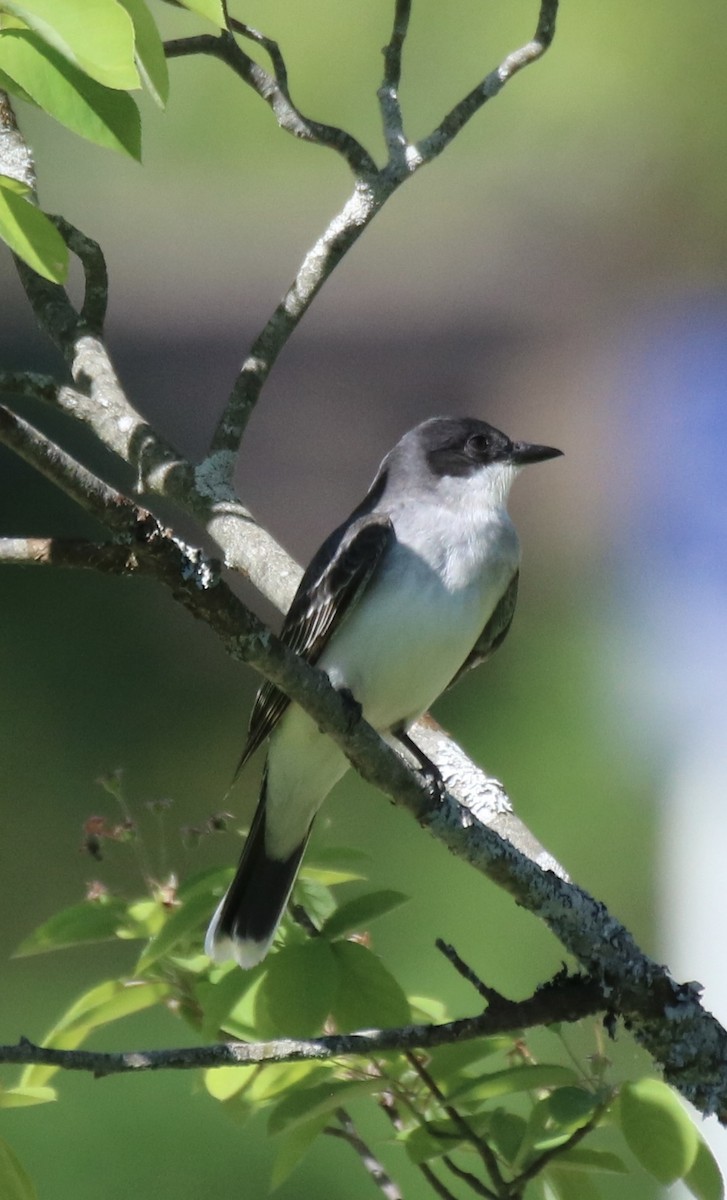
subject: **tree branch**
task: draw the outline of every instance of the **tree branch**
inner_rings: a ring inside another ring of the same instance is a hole
[[[119,533],[136,536],[139,546],[133,561],[154,574],[192,614],[208,622],[230,653],[269,678],[297,702],[334,738],[363,778],[407,808],[419,822],[456,854],[510,892],[522,906],[542,917],[559,940],[618,1002],[618,1011],[628,1014],[635,1036],[664,1067],[666,1078],[701,1110],[727,1115],[727,1033],[700,1005],[698,985],[677,985],[665,970],[642,953],[627,930],[586,893],[534,864],[529,858],[480,822],[476,811],[461,806],[453,795],[433,796],[422,781],[362,718],[352,724],[350,712],[324,674],[310,667],[279,642],[222,583],[212,563],[174,539],[151,518],[114,492],[113,504],[107,494],[112,491],[54,447],[43,447],[41,434],[1,409],[0,433],[31,457],[43,449],[46,474],[59,475],[61,486],[98,512],[108,525],[110,511]]]
[[[104,255],[100,245],[61,216],[50,217],[64,239],[69,249],[80,260],[84,273],[85,286],[83,303],[79,316],[80,323],[90,333],[100,336],[103,331],[108,302],[108,274]]]
[[[378,93],[378,97],[390,163],[400,162],[406,151],[406,139],[404,133],[402,112],[398,93],[401,77],[403,49],[408,30],[411,8],[411,0],[396,0],[393,25],[390,39],[383,51],[384,59],[384,78]]]
[[[127,547],[113,542],[95,543],[81,539],[45,538],[20,538],[0,538],[0,564],[25,566],[46,565],[94,570],[105,574],[118,575],[132,573],[129,563],[129,553]]]
[[[0,1046],[0,1062],[21,1064],[38,1063],[92,1073],[97,1076],[161,1069],[193,1069],[217,1066],[252,1066],[260,1064],[334,1059],[351,1055],[367,1057],[389,1051],[429,1050],[437,1046],[559,1022],[572,1022],[602,1010],[605,1003],[602,993],[595,983],[576,976],[553,981],[524,1001],[503,1000],[482,1013],[440,1024],[424,1024],[347,1034],[327,1035],[312,1039],[285,1039],[256,1043],[230,1042],[198,1047],[146,1051],[110,1052],[83,1050],[63,1050],[38,1046],[23,1037],[17,1045]]]
[[[559,0],[541,0],[539,18],[533,39],[507,56],[498,67],[489,73],[482,82],[451,110],[436,129],[417,144],[416,149],[422,165],[432,161],[447,147],[465,125],[484,105],[487,101],[497,96],[513,76],[542,57],[554,39]]]
[[[318,293],[343,257],[358,239],[394,189],[394,182],[382,182],[380,176],[375,183],[359,180],[347,201],[306,255],[289,289],[253,343],[235,382],[224,411],[212,438],[210,456],[216,471],[231,480],[244,433],[262,389],[279,355]]]
[[[325,1128],[324,1132],[329,1135],[343,1139],[349,1144],[359,1157],[365,1169],[379,1188],[386,1200],[404,1200],[403,1194],[388,1174],[382,1164],[376,1157],[368,1145],[362,1138],[348,1112],[342,1108],[337,1108],[335,1114],[340,1126],[330,1126]]]
[[[543,55],[553,38],[558,0],[542,0],[535,40],[512,53],[485,81],[458,105],[429,137],[415,146],[406,140],[398,94],[403,48],[408,28],[411,0],[397,0],[391,37],[384,51],[384,78],[378,94],[389,158],[381,170],[355,140],[352,148],[342,131],[308,122],[309,129],[318,135],[307,139],[317,141],[327,129],[326,142],[343,152],[356,177],[355,190],[304,259],[289,290],[252,345],[234,385],[211,442],[210,458],[215,470],[231,484],[235,463],[245,429],[265,382],[280,353],[320,289],[387,200],[409,176],[443,151],[470,117],[519,70]],[[278,44],[238,22],[232,25],[269,50],[276,73],[276,79],[246,55],[234,39],[205,37],[170,44],[176,53],[208,52],[224,59],[274,107],[280,124],[303,137],[295,124],[297,112],[288,113],[287,71]]]
[[[457,1178],[468,1185],[475,1194],[485,1198],[485,1200],[496,1200],[496,1195],[475,1176],[471,1173],[459,1167],[449,1155],[442,1155],[442,1161],[451,1173]]]
[[[480,1157],[492,1181],[495,1191],[487,1191],[487,1195],[493,1200],[505,1194],[505,1183],[495,1153],[484,1138],[479,1136],[462,1114],[450,1103],[429,1072],[414,1052],[409,1051],[406,1055],[407,1060],[419,1076],[427,1089],[457,1130],[462,1138],[473,1148]]]
[[[376,163],[356,138],[342,129],[313,120],[304,116],[291,100],[284,59],[276,42],[241,22],[230,18],[230,27],[266,49],[272,59],[275,75],[272,75],[244,51],[230,31],[218,35],[203,35],[167,41],[164,46],[167,57],[172,58],[200,54],[207,54],[225,63],[270,106],[280,127],[300,139],[335,150],[347,163],[356,178],[377,173]]]
[[[4,410],[0,422],[7,441],[42,469],[113,531],[120,542],[139,534],[138,562],[155,574],[193,614],[207,621],[230,652],[270,678],[302,706],[333,736],[365,778],[406,806],[416,819],[454,852],[512,893],[518,902],[539,915],[627,1016],[637,1038],[664,1067],[666,1077],[703,1111],[727,1115],[727,1034],[712,1017],[701,1009],[697,984],[680,985],[638,949],[632,937],[599,903],[499,837],[486,825],[477,799],[467,807],[448,794],[439,802],[363,720],[351,727],[349,713],[324,676],[299,661],[244,609],[220,580],[215,564],[171,537],[152,518],[76,463],[31,427]],[[403,178],[440,153],[468,119],[518,71],[541,56],[553,38],[557,0],[542,0],[535,39],[512,54],[450,113],[430,137],[362,183],[306,259],[290,292],[256,343],[246,367],[254,384],[233,397],[210,457],[194,468],[142,419],[123,393],[103,343],[92,329],[103,319],[100,270],[88,252],[79,249],[88,281],[92,275],[100,290],[78,315],[63,291],[20,267],[33,308],[68,359],[76,389],[57,387],[52,399],[91,427],[100,441],[137,469],[140,488],[169,496],[201,519],[225,551],[225,560],[240,568],[285,606],[298,577],[297,569],[253,523],[231,488],[232,467],[247,416],[272,363],[331,270]],[[32,175],[32,159],[17,130],[9,104],[0,97],[0,166],[19,178]],[[494,809],[503,829],[514,822],[501,789],[494,788]],[[396,47],[384,69],[390,83],[396,79]]]
[[[19,130],[13,109],[7,93],[0,89],[0,169],[2,173],[24,184],[34,193],[36,189],[36,177],[32,153]]]
[[[154,574],[193,615],[208,622],[231,654],[269,678],[302,707],[331,735],[363,777],[408,809],[417,820],[452,851],[510,892],[522,906],[542,917],[567,950],[618,999],[618,1010],[629,1015],[635,1036],[664,1067],[666,1078],[702,1111],[727,1114],[727,1033],[700,1005],[698,985],[677,985],[667,972],[642,953],[631,935],[591,896],[538,865],[480,821],[476,807],[464,808],[453,795],[433,796],[424,783],[362,718],[352,724],[350,712],[324,674],[310,667],[279,642],[220,580],[216,566],[172,537],[146,513],[139,519],[139,510],[65,455],[20,419],[0,409],[0,434],[29,458],[45,457],[44,471],[123,536],[136,536],[140,546],[133,561]]]

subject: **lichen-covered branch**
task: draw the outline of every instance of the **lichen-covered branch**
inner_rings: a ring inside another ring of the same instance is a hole
[[[14,112],[7,93],[0,89],[0,173],[26,185],[34,194],[36,186],[35,168],[32,154],[18,127]]]
[[[403,1194],[391,1178],[381,1162],[374,1154],[369,1145],[364,1141],[349,1114],[344,1108],[337,1108],[334,1113],[339,1125],[326,1127],[324,1131],[328,1135],[341,1138],[355,1151],[367,1172],[386,1200],[404,1200]]]
[[[284,60],[277,43],[242,22],[230,21],[231,28],[267,49],[273,62],[275,74],[271,74],[245,52],[230,31],[224,31],[219,35],[204,35],[172,40],[165,43],[165,53],[169,59],[199,54],[210,55],[225,63],[270,106],[280,127],[300,139],[333,149],[341,155],[357,177],[376,172],[376,164],[366,150],[352,135],[341,129],[305,117],[291,100]]]
[[[303,118],[290,99],[287,68],[278,43],[241,22],[230,20],[230,29],[219,36],[206,35],[167,43],[169,57],[200,53],[211,54],[225,62],[271,106],[281,127],[304,139],[334,148],[345,157],[355,177],[355,189],[303,261],[290,287],[247,353],[211,442],[210,459],[219,478],[231,481],[241,441],[264,384],[285,344],[331,273],[391,195],[418,169],[436,157],[454,138],[465,123],[520,70],[543,55],[553,39],[558,0],[542,0],[535,39],[510,54],[483,82],[458,104],[429,136],[415,145],[407,139],[398,92],[412,0],[396,0],[391,38],[384,48],[384,75],[378,93],[388,157],[380,169],[365,149],[348,132]],[[273,76],[245,53],[232,33],[237,32],[265,48],[273,65]]]
[[[109,1052],[82,1050],[62,1050],[38,1046],[23,1037],[17,1045],[0,1046],[0,1062],[20,1064],[42,1063],[72,1070],[89,1071],[97,1076],[160,1069],[189,1069],[218,1066],[254,1066],[262,1063],[325,1060],[351,1055],[366,1057],[393,1050],[404,1052],[432,1048],[478,1037],[511,1032],[557,1021],[573,1021],[604,1009],[604,999],[596,985],[578,977],[555,980],[526,1001],[516,1002],[501,998],[483,1013],[441,1024],[414,1025],[356,1033],[327,1035],[312,1039],[286,1039],[257,1043],[230,1042],[206,1046],[131,1052]]]
[[[392,32],[389,41],[383,50],[384,62],[384,77],[378,92],[378,97],[390,162],[399,162],[405,153],[406,142],[403,123],[403,117],[399,97],[399,87],[401,78],[403,49],[408,31],[411,9],[411,0],[396,0]]]
[[[483,106],[487,101],[497,96],[506,84],[521,70],[539,60],[550,46],[554,37],[559,0],[541,0],[538,23],[533,39],[510,54],[473,89],[464,99],[454,106],[436,129],[417,144],[416,149],[422,164],[430,162],[448,146],[464,126]]]
[[[543,849],[525,838],[500,786],[488,780],[429,722],[416,729],[416,738],[441,767],[450,792],[436,797],[363,720],[355,722],[326,678],[293,655],[245,608],[221,579],[218,565],[172,536],[154,517],[93,475],[42,434],[6,408],[0,410],[0,433],[4,440],[62,488],[111,531],[114,551],[95,549],[106,570],[152,573],[195,616],[206,621],[230,653],[266,676],[304,707],[341,746],[363,777],[407,808],[422,826],[542,919],[594,981],[600,997],[627,1016],[637,1038],[663,1066],[666,1077],[702,1110],[727,1118],[727,1034],[701,1006],[697,984],[680,985],[640,950],[629,933],[595,900],[560,876]],[[408,142],[397,95],[410,6],[398,0],[392,35],[385,54],[381,99],[390,158],[379,170],[357,152],[355,191],[304,260],[290,290],[253,345],[212,443],[212,451],[199,465],[188,462],[135,408],[121,385],[100,334],[106,303],[105,267],[95,245],[61,222],[61,229],[84,267],[87,294],[78,313],[63,290],[20,268],[30,302],[40,322],[66,356],[73,384],[31,375],[12,375],[0,382],[4,394],[37,395],[88,425],[102,445],[135,472],[137,493],[166,495],[199,520],[222,548],[225,563],[245,573],[283,608],[288,604],[300,572],[251,518],[232,488],[232,472],[240,440],[263,383],[282,348],[333,269],[393,191],[415,171],[442,151],[467,121],[521,69],[542,56],[553,37],[557,0],[542,0],[536,38],[511,55],[457,106],[431,134],[416,145]],[[255,65],[228,31],[214,52],[245,68],[271,105],[290,122],[301,115],[290,105],[287,76],[279,49],[259,35],[252,37],[271,54],[274,75]],[[31,182],[33,159],[20,136],[8,101],[0,95],[0,171]],[[6,560],[45,563],[59,557],[78,565],[93,554],[89,546],[62,549],[47,541],[20,538],[4,544]],[[328,1051],[320,1039],[295,1052],[310,1058]],[[117,1069],[171,1064],[144,1056]],[[9,1050],[30,1062],[29,1053],[54,1054],[23,1046]],[[217,1061],[242,1061],[226,1048]],[[381,1039],[361,1052],[381,1049]]]
[[[633,1033],[663,1067],[666,1078],[704,1112],[715,1112],[727,1119],[727,1033],[700,1005],[698,985],[675,983],[666,970],[644,955],[626,929],[589,895],[550,871],[543,871],[529,857],[478,820],[477,815],[449,794],[436,797],[362,718],[351,723],[351,713],[325,676],[290,653],[234,596],[204,559],[194,557],[149,518],[137,524],[139,569],[151,570],[192,614],[208,622],[231,654],[263,673],[303,706],[342,748],[362,776],[409,811],[417,821],[456,854],[511,893],[521,905],[540,917],[593,979],[599,995],[613,1001],[614,1010],[627,1016]]]
[[[210,457],[223,477],[231,480],[242,438],[263,386],[285,345],[315,298],[340,261],[361,235],[394,189],[393,182],[362,180],[358,181],[343,207],[306,255],[290,287],[253,343],[235,382],[211,442]]]

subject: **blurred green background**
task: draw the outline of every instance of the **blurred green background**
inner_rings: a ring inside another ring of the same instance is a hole
[[[238,471],[241,497],[302,562],[363,493],[383,454],[407,427],[438,412],[481,415],[517,437],[561,446],[567,457],[518,481],[511,506],[525,550],[520,602],[512,633],[495,660],[439,703],[435,714],[488,770],[504,780],[521,816],[580,884],[605,901],[651,954],[669,955],[660,930],[659,801],[668,771],[664,729],[628,649],[643,546],[633,555],[643,450],[672,416],[650,407],[647,425],[637,388],[640,347],[662,314],[724,304],[727,194],[724,59],[727,13],[721,0],[661,0],[659,7],[581,0],[562,6],[557,40],[543,62],[523,73],[469,125],[447,153],[397,194],[334,276],[284,353],[250,426]],[[27,932],[99,878],[118,891],[137,888],[129,855],[113,847],[100,865],[79,852],[82,822],[91,814],[117,815],[96,779],[122,765],[128,796],[158,846],[147,800],[171,797],[166,864],[180,873],[236,859],[239,843],[232,832],[185,851],[176,832],[219,809],[242,745],[255,680],[230,663],[212,638],[148,583],[7,567],[0,574],[0,767],[3,828],[0,921],[3,1041],[40,1036],[81,989],[132,966],[135,948],[101,946],[28,960],[7,960]],[[172,62],[172,95],[165,115],[144,101],[144,167],[95,149],[21,108],[22,127],[36,149],[41,201],[100,240],[111,275],[110,346],[133,400],[189,454],[201,453],[242,358],[306,250],[346,196],[350,184],[337,157],[279,133],[267,108],[215,62]],[[189,1074],[99,1080],[63,1078],[60,1104],[4,1114],[1,1128],[36,1181],[41,1199],[263,1197],[273,1151],[262,1121],[238,1130]],[[563,952],[543,927],[426,837],[409,819],[351,776],[336,790],[317,826],[313,847],[351,844],[370,853],[375,884],[409,891],[413,902],[377,924],[373,945],[412,993],[443,995],[457,1015],[476,1010],[477,1000],[433,949],[437,935],[451,941],[489,984],[517,998],[560,967]],[[271,0],[231,8],[282,42],[297,103],[317,118],[345,126],[382,154],[375,94],[393,5]],[[535,3],[417,0],[407,46],[402,94],[410,135],[424,135],[448,108],[535,28]],[[71,505],[4,451],[0,457],[0,533],[83,534],[91,526]],[[1,367],[48,370],[57,360],[36,333],[7,256],[1,262]],[[375,1195],[349,1150],[325,1139],[279,1193],[283,1197]],[[182,1022],[162,1013],[112,1029],[97,1045],[135,1047],[192,1041]],[[232,795],[235,816],[248,819],[257,785],[253,767]],[[395,1177],[416,1197],[423,1187],[396,1151],[383,1151]],[[624,1075],[643,1071],[644,1061],[622,1033],[615,1051]],[[190,32],[196,22],[157,6],[165,35]],[[28,413],[88,455],[83,438],[28,406]],[[618,1194],[648,1198],[651,1186],[641,1174]],[[679,968],[701,979],[710,965],[686,961]]]

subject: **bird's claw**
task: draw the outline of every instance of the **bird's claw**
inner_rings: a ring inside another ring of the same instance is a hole
[[[434,763],[430,763],[420,766],[417,772],[425,787],[431,799],[437,803],[441,803],[447,791],[446,785],[441,773]]]
[[[346,687],[338,688],[338,693],[341,698],[345,711],[347,730],[348,733],[352,732],[355,727],[362,717],[362,706],[356,699],[352,691]]]

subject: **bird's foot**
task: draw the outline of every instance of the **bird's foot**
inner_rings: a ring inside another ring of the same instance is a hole
[[[346,732],[351,733],[362,717],[362,706],[356,699],[352,691],[346,687],[337,689],[344,707],[347,727]]]
[[[447,791],[446,785],[442,775],[438,767],[433,763],[427,760],[426,764],[420,765],[417,772],[432,800],[437,803],[441,803]]]
[[[440,802],[446,793],[446,786],[440,770],[436,764],[426,756],[419,746],[412,739],[405,730],[398,730],[393,734],[418,764],[418,773],[433,800]]]

